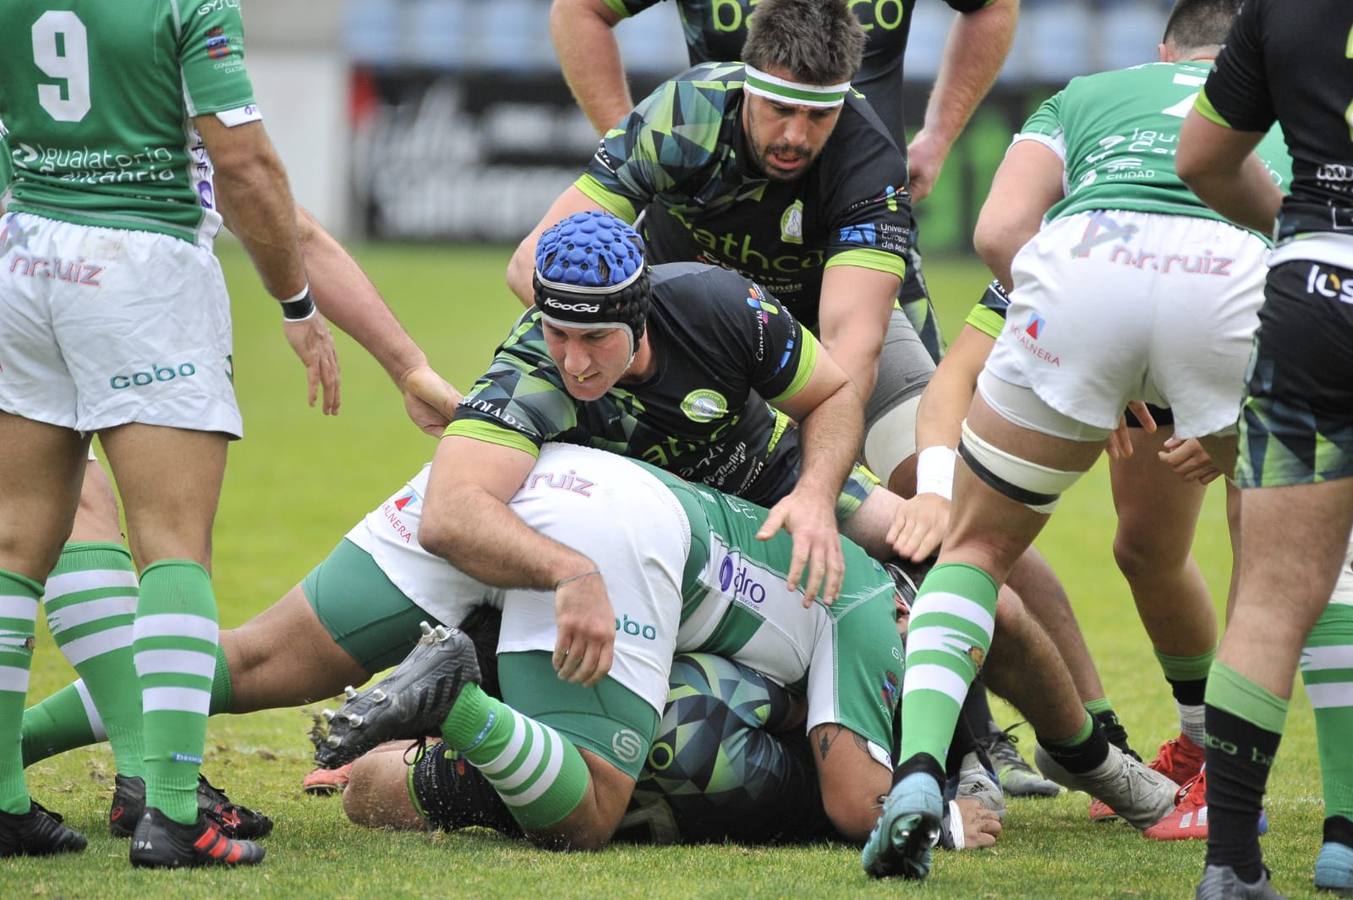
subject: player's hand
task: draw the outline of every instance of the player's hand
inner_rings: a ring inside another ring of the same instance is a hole
[[[323,395],[322,411],[327,415],[337,415],[340,403],[339,389],[340,379],[339,366],[333,339],[322,316],[316,314],[307,319],[295,321],[284,320],[283,326],[286,339],[305,367],[308,387],[308,404],[313,407],[322,387]]]
[[[823,603],[829,606],[839,594],[844,574],[844,561],[835,519],[834,500],[825,502],[803,495],[796,489],[774,506],[756,535],[757,540],[769,540],[782,528],[791,534],[793,541],[791,560],[785,584],[790,591],[798,590],[806,567],[808,580],[803,583],[804,607],[809,607],[820,592]]]
[[[1120,416],[1120,421],[1117,427],[1110,435],[1107,445],[1107,450],[1111,459],[1123,460],[1132,457],[1134,450],[1131,438],[1131,429],[1127,426],[1125,416]],[[1129,401],[1128,407],[1145,431],[1153,434],[1157,429],[1157,424],[1144,401]]]
[[[927,492],[901,502],[885,539],[898,556],[917,562],[925,560],[937,551],[947,530],[952,506],[951,501],[938,494]]]
[[[1003,826],[996,813],[982,805],[979,801],[969,798],[956,800],[963,819],[964,841],[963,849],[980,849],[993,846],[1001,833]]]
[[[615,619],[603,579],[596,571],[583,577],[566,579],[555,589],[555,611],[557,638],[552,661],[560,679],[590,688],[599,682],[609,671],[612,664],[615,635]]]
[[[408,416],[419,429],[435,437],[440,437],[449,423],[461,398],[461,393],[426,364],[408,370],[399,378],[399,385]]]
[[[1166,449],[1158,453],[1159,459],[1174,470],[1176,474],[1185,480],[1196,481],[1205,485],[1210,483],[1222,474],[1200,442],[1195,438],[1183,439],[1172,437],[1163,442]]]
[[[907,148],[908,178],[908,191],[913,201],[922,200],[931,193],[937,182],[950,149],[949,144],[935,137],[923,127],[915,136]]]

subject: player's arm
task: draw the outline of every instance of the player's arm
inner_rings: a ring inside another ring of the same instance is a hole
[[[798,359],[799,373],[788,389],[770,403],[800,423],[802,456],[799,478],[792,492],[773,507],[757,538],[767,539],[783,526],[793,537],[793,552],[787,583],[792,591],[799,583],[806,564],[807,575],[803,595],[810,600],[820,593],[824,602],[830,604],[839,594],[844,567],[834,509],[838,496],[860,450],[863,434],[863,403],[843,369],[826,353],[818,351],[816,338],[800,328],[802,347]]]
[[[612,29],[625,16],[605,0],[552,0],[549,21],[551,35],[562,73],[578,105],[599,134],[603,134],[623,118],[634,106],[627,84],[617,40]]]
[[[823,277],[819,310],[819,329],[822,346],[845,373],[858,393],[861,404],[866,403],[873,390],[877,376],[878,361],[892,308],[900,285],[900,273],[845,263],[833,265],[830,261]]]
[[[461,395],[429,366],[426,355],[401,325],[368,277],[337,240],[306,210],[297,206],[297,221],[300,246],[316,305],[327,319],[356,340],[387,372],[403,394],[407,412],[416,425],[430,434],[440,435],[449,422]]]
[[[566,189],[551,205],[539,222],[521,242],[511,258],[507,270],[507,284],[525,307],[532,308],[533,302],[532,277],[536,244],[543,233],[561,220],[575,213],[606,208],[573,185]],[[634,221],[631,214],[625,221]]]
[[[305,267],[299,244],[295,205],[282,165],[260,121],[253,121],[229,127],[212,113],[192,119],[215,169],[215,196],[225,223],[244,245],[269,293],[280,302],[310,302]],[[322,318],[315,314],[298,320],[284,319],[284,331],[289,342],[306,367],[310,401],[313,406],[319,386],[323,387],[325,414],[337,413],[339,402],[339,369],[332,338]]]
[[[609,671],[614,633],[614,617],[599,569],[592,559],[530,528],[507,505],[533,468],[535,457],[524,449],[450,434],[441,441],[432,465],[419,535],[421,546],[478,580],[494,587],[554,590],[559,636],[554,665],[564,679],[592,686]]]
[[[993,178],[991,189],[980,213],[974,233],[974,245],[979,255],[1002,284],[1008,289],[1012,286],[1010,267],[1015,254],[1036,234],[1046,213],[1063,195],[1062,179],[1064,168],[1062,159],[1045,144],[1034,140],[1019,140],[1011,146]]]
[[[1018,17],[1019,0],[993,0],[977,9],[963,9],[952,25],[945,46],[939,71],[926,108],[923,126],[908,145],[909,191],[914,199],[922,199],[930,193],[938,179],[948,154],[980,102],[986,96],[1002,67],[1012,43]]]
[[[1264,136],[1264,132],[1244,131],[1231,128],[1214,112],[1208,116],[1203,105],[1207,98],[1204,92],[1181,126],[1179,142],[1175,160],[1177,174],[1202,201],[1222,215],[1261,234],[1271,234],[1282,202],[1282,194],[1260,159],[1252,152]]]

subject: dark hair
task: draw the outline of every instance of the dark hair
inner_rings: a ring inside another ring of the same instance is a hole
[[[809,84],[836,84],[850,80],[860,67],[866,40],[863,30],[845,0],[761,0],[748,21],[748,36],[742,51],[742,60],[763,71],[773,68],[785,69],[793,80]]]
[[[1233,21],[1241,8],[1241,0],[1178,0],[1168,18],[1162,41],[1181,49],[1208,47],[1225,43]]]

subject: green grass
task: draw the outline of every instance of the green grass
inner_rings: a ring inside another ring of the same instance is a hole
[[[481,833],[427,836],[364,831],[348,825],[336,800],[305,797],[298,781],[311,767],[305,712],[286,710],[215,718],[209,732],[206,772],[237,799],[267,811],[278,823],[265,865],[251,872],[134,873],[126,864],[127,844],[103,836],[113,768],[105,746],[38,763],[29,773],[34,793],[92,838],[85,855],[48,861],[14,860],[3,863],[4,889],[46,896],[419,896],[440,893],[497,896],[741,896],[865,894],[895,896],[919,890],[911,884],[870,884],[859,869],[857,850],[836,846],[796,849],[700,848],[616,848],[597,855],[554,855]],[[321,560],[346,530],[430,456],[435,442],[413,429],[385,375],[350,342],[342,340],[343,408],[332,420],[304,406],[304,376],[280,334],[279,319],[240,252],[222,250],[235,302],[235,372],[248,438],[233,447],[216,531],[215,582],[223,626],[239,624],[274,601]],[[1191,897],[1203,850],[1198,843],[1163,845],[1145,841],[1124,825],[1090,825],[1083,794],[1054,801],[1013,801],[1005,834],[993,851],[941,855],[924,892],[929,897]],[[1039,544],[1065,581],[1109,691],[1141,751],[1176,732],[1174,706],[1110,554],[1113,520],[1103,464],[1068,494]],[[358,257],[444,375],[463,388],[480,372],[519,308],[501,284],[507,250],[372,247]],[[1298,690],[1268,803],[1272,834],[1264,843],[1279,886],[1299,896],[1308,894],[1322,816],[1317,759],[1309,707]],[[974,263],[934,263],[926,267],[947,335],[953,335],[988,278]],[[1216,488],[1203,515],[1195,551],[1216,597],[1223,598],[1229,566],[1220,488]],[[40,698],[70,680],[71,671],[44,633],[34,669],[32,699]]]

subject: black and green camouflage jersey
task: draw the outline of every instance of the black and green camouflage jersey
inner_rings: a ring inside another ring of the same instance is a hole
[[[860,69],[851,80],[852,86],[864,94],[904,153],[906,140],[903,117],[903,66],[915,0],[849,0],[848,6],[860,22],[867,39]],[[740,60],[747,33],[747,24],[759,0],[675,0],[681,18],[691,65],[709,62],[730,62]],[[604,0],[617,15],[631,16],[657,4],[660,0]],[[949,7],[960,13],[973,12],[990,4],[994,0],[945,0]]]
[[[733,269],[763,285],[809,329],[817,328],[821,279],[826,268],[847,264],[904,276],[911,223],[904,159],[884,126],[860,94],[848,94],[838,122],[818,158],[801,178],[789,183],[767,179],[748,159],[742,121],[744,71],[741,64],[710,63],[698,66],[661,85],[605,137],[576,187],[611,213],[631,223],[647,207],[643,227],[651,262],[694,260]]]
[[[1233,25],[1226,44],[1195,105],[1198,112],[1219,126],[1259,133],[1278,122],[1293,160],[1291,190],[1282,203],[1277,234],[1278,243],[1321,236],[1325,250],[1318,259],[1353,267],[1353,105],[1353,7],[1335,0],[1314,0],[1296,8],[1267,0],[1247,0]],[[1349,245],[1330,252],[1331,240]],[[1296,251],[1291,257],[1316,258]],[[1285,255],[1279,250],[1274,262]]]
[[[653,297],[646,330],[658,370],[641,383],[620,383],[597,401],[576,401],[563,386],[561,374],[548,353],[538,311],[526,312],[497,351],[489,371],[475,382],[446,432],[519,449],[536,456],[544,442],[557,441],[587,445],[640,459],[685,478],[770,506],[790,491],[797,478],[800,456],[798,434],[787,417],[767,404],[787,400],[804,388],[815,368],[820,345],[788,311],[754,283],[728,271],[700,264],[683,263],[654,266],[651,278]]]

